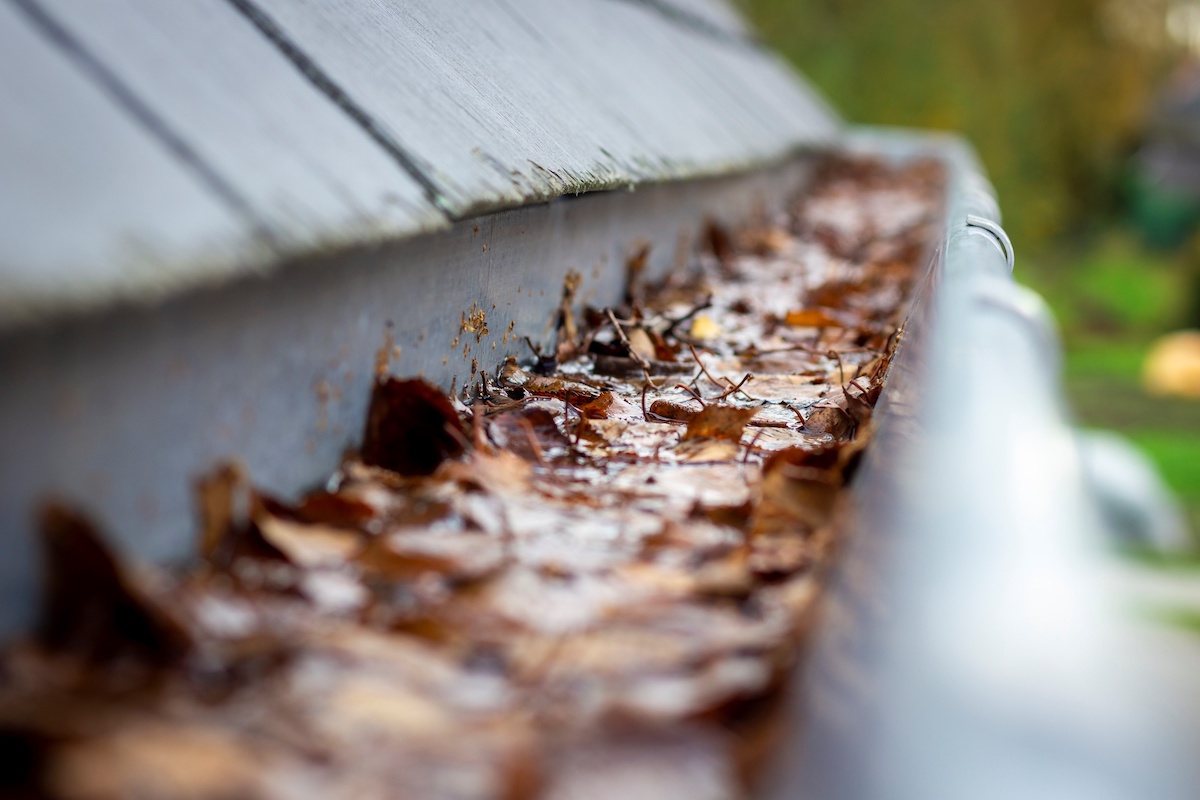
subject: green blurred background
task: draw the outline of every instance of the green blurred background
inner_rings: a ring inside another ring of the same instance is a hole
[[[998,3],[969,3],[958,0],[741,0],[741,5],[764,39],[796,64],[850,122],[959,130],[975,144],[995,185],[1018,256],[1017,278],[1041,292],[1053,307],[1062,326],[1067,353],[1066,379],[1071,402],[1082,425],[1117,429],[1145,448],[1186,505],[1194,531],[1200,531],[1200,401],[1146,395],[1139,379],[1145,353],[1156,336],[1183,328],[1200,328],[1200,239],[1194,225],[1200,217],[1200,199],[1156,190],[1134,168],[1133,154],[1151,133],[1166,87],[1188,71],[1200,41],[1200,2],[1173,0],[1010,0]]]

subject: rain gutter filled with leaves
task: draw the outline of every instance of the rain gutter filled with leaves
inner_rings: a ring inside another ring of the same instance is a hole
[[[359,447],[323,485],[292,503],[255,488],[254,476],[232,463],[201,480],[196,492],[202,532],[194,561],[178,569],[152,568],[115,556],[82,513],[49,503],[39,521],[48,572],[35,631],[8,646],[0,666],[0,743],[21,756],[0,775],[0,785],[36,796],[286,797],[373,796],[508,798],[793,796],[932,797],[974,796],[975,779],[949,767],[978,740],[988,741],[978,767],[1015,792],[1039,776],[1003,766],[1037,736],[1088,746],[1081,782],[1105,762],[1125,780],[1154,759],[1117,759],[1105,734],[1129,726],[1084,713],[1087,736],[1070,724],[1043,731],[1036,713],[994,716],[974,700],[1000,698],[1016,711],[1048,705],[1019,680],[998,692],[956,648],[973,637],[956,626],[981,620],[1011,654],[1073,659],[1107,652],[1107,640],[1076,641],[1079,626],[1041,630],[1023,610],[1016,635],[995,612],[997,592],[1019,609],[1030,589],[1028,564],[1058,564],[1054,589],[1086,605],[1100,593],[1080,569],[1072,533],[1104,521],[1102,491],[1084,482],[1054,384],[1054,336],[1036,302],[1010,282],[1010,257],[992,197],[966,148],[954,141],[877,131],[852,138],[846,154],[824,157],[788,209],[733,231],[710,225],[705,251],[659,280],[644,275],[644,251],[628,261],[624,303],[599,309],[579,300],[577,274],[564,280],[550,346],[523,343],[527,354],[446,393],[417,377],[391,377],[382,359]],[[1044,473],[1010,469],[1020,427],[1050,443]],[[1077,712],[1115,686],[1096,668],[1091,687],[1053,695]],[[1007,381],[950,368],[983,354],[1008,367]],[[489,335],[486,311],[463,312],[460,337]],[[983,556],[996,542],[1029,560],[1022,566]]]
[[[872,414],[904,336],[905,311],[928,262],[941,214],[943,168],[927,158],[889,166],[875,159],[828,158],[788,211],[733,232],[710,226],[708,252],[652,286],[632,258],[625,304],[600,310],[576,302],[577,278],[564,283],[553,353],[537,348],[450,397],[422,380],[379,376],[361,444],[323,488],[290,505],[254,489],[251,477],[233,464],[204,479],[196,492],[204,527],[196,564],[184,570],[153,571],[116,560],[84,517],[62,506],[47,506],[40,521],[49,571],[36,633],[5,655],[0,720],[5,740],[31,754],[26,775],[4,777],[58,798],[149,792],[157,796],[289,796],[302,782],[313,797],[374,790],[429,797],[559,797],[596,795],[598,784],[647,770],[662,796],[727,797],[757,787],[786,721],[784,698],[843,528],[846,492],[873,429]],[[486,314],[463,321],[463,336],[486,334]]]

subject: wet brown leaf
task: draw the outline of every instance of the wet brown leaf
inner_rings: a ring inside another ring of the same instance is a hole
[[[137,664],[163,669],[181,661],[191,649],[191,639],[183,625],[136,586],[124,572],[95,529],[78,513],[58,505],[47,505],[42,510],[39,523],[45,552],[44,603],[38,628],[38,640],[49,651],[77,656],[86,663],[97,665],[113,664],[131,657]]]
[[[345,563],[363,549],[363,538],[358,532],[317,524],[304,523],[263,510],[254,519],[264,539],[284,555],[292,563],[303,568],[313,568]]]
[[[629,343],[631,351],[644,361],[649,362],[656,359],[658,355],[654,342],[649,334],[643,329],[639,327],[635,327],[628,332]]]
[[[246,527],[248,522],[252,503],[252,491],[244,469],[236,463],[227,463],[219,466],[196,482],[195,489],[196,504],[201,520],[199,551],[204,558],[211,560],[219,557],[219,551],[227,545],[230,531]]]
[[[603,392],[596,399],[582,405],[579,409],[584,417],[591,419],[606,419],[610,410],[613,406],[616,399],[615,395],[611,392]]]
[[[663,419],[689,423],[693,421],[702,409],[689,406],[670,400],[660,399],[653,402],[649,407],[650,413]]]
[[[264,798],[268,796],[267,763],[251,742],[239,739],[226,730],[146,722],[89,742],[69,744],[56,751],[46,769],[51,793],[64,798],[153,797],[204,800],[227,797]]]
[[[361,452],[364,463],[384,468],[402,475],[431,475],[445,459],[457,457],[465,451],[467,440],[463,424],[443,392],[420,379],[403,380],[387,378],[376,383],[369,407]]]
[[[761,496],[753,525],[755,535],[774,533],[804,533],[830,523],[842,483],[840,475],[830,470],[792,464],[784,459],[771,463],[771,468],[764,470],[761,487]]]
[[[506,558],[503,542],[483,534],[450,536],[400,532],[373,538],[358,558],[358,563],[371,572],[384,574],[392,578],[415,579],[431,573],[459,581],[478,580],[498,570]]]
[[[362,499],[340,493],[332,493],[324,491],[318,491],[306,496],[296,508],[295,513],[301,519],[308,522],[325,524],[340,528],[357,528],[365,525],[377,517],[379,509]]]
[[[812,327],[816,328],[831,327],[846,327],[847,323],[833,312],[822,307],[788,311],[785,318],[786,325],[797,327]]]
[[[856,427],[855,419],[844,409],[837,406],[823,406],[813,409],[804,422],[804,429],[809,432],[817,434],[828,434],[836,440],[842,440],[850,438]]]
[[[726,230],[715,222],[710,222],[707,226],[705,233],[706,243],[710,251],[724,267],[735,262],[737,253],[732,238]]]
[[[757,413],[757,409],[710,404],[689,420],[684,439],[704,438],[727,439],[735,442],[739,441],[746,426]]]

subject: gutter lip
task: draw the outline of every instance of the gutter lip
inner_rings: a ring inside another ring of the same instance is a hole
[[[988,229],[1002,222],[995,194],[970,144],[963,137],[905,129],[862,127],[849,130],[842,145],[846,153],[895,161],[932,156],[947,167],[946,206],[938,248],[930,263],[927,288],[910,308],[909,346],[900,353],[877,412],[879,427],[853,491],[856,522],[822,599],[821,617],[798,671],[791,710],[793,731],[764,797],[775,800],[794,797],[799,786],[813,800],[950,800],[961,797],[1038,796],[1054,784],[1068,797],[1105,779],[1108,798],[1186,797],[1186,754],[1178,751],[1152,669],[1113,606],[1127,600],[1106,576],[1102,553],[1112,552],[1113,524],[1101,487],[1089,483],[1087,453],[1068,411],[1061,378],[1062,348],[1050,310],[1037,294],[1013,281],[1007,247]],[[1040,619],[1020,616],[1047,579],[1059,594]],[[1071,748],[1070,760],[1046,758],[1045,747]],[[1030,442],[1041,444],[1033,464],[1027,459]],[[987,591],[1007,586],[1002,599]]]

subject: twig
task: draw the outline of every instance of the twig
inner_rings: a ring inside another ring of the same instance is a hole
[[[826,400],[825,396],[815,400],[809,401],[803,404],[796,404],[787,401],[783,401],[775,404],[786,408],[796,415],[802,427],[805,423],[802,412],[806,410],[822,407]]]
[[[619,339],[626,348],[630,354],[631,359],[642,369],[645,380],[656,389],[660,386],[654,382],[650,372],[650,364],[638,353],[634,349],[630,341],[621,326],[611,308],[606,308],[606,313],[614,327]]]
[[[749,372],[738,384],[734,384],[729,378],[716,379],[707,369],[696,350],[695,346],[689,344],[689,348],[697,364],[703,373],[710,381],[718,386],[726,386],[730,389],[716,399],[719,400],[738,392],[742,393],[747,399],[753,401],[758,399],[746,393],[741,387],[752,377]]]
[[[839,384],[845,392],[846,377],[844,364],[839,352],[831,349],[825,354],[827,358],[831,357],[835,359],[838,365],[839,373]]]
[[[538,399],[545,399],[531,394],[526,394],[523,398],[515,400],[511,400],[490,405],[485,408],[485,416],[490,416],[502,413],[521,406]]]
[[[523,429],[536,461],[540,466],[545,466],[546,462],[543,451],[536,437],[536,433],[531,422],[526,418],[520,417],[517,422]]]
[[[486,404],[477,400],[473,405],[472,409],[473,433],[474,444],[476,449],[483,452],[485,448],[485,442],[484,419],[486,412]]]
[[[718,397],[713,400],[715,401],[719,401],[729,396],[742,390],[742,387],[753,378],[753,374],[748,372],[736,385],[731,385],[729,389]],[[743,392],[741,393],[748,398],[753,399],[747,393]]]
[[[754,349],[737,353],[741,357],[752,357],[797,351],[819,356],[825,356],[834,351],[830,348],[822,349],[806,345],[794,344],[782,347],[763,349]],[[838,351],[844,355],[857,354],[867,354],[880,357],[884,351],[868,348],[850,348]]]
[[[752,419],[747,423],[747,427],[782,429],[790,429],[790,423],[778,421],[779,420],[756,421]]]
[[[688,320],[692,318],[701,311],[712,307],[713,296],[710,292],[702,302],[694,307],[685,314],[677,319],[670,320],[670,324],[666,331],[667,335],[675,335],[676,328]]]
[[[723,385],[721,381],[714,377],[707,369],[700,357],[694,345],[689,345],[689,348],[693,357],[701,371],[711,382],[719,386]]]
[[[760,429],[755,435],[746,447],[741,460],[743,465],[747,465],[750,454],[753,452],[758,439],[765,433],[764,429]]]
[[[466,438],[462,432],[453,426],[446,424],[443,429],[449,435],[464,449],[462,450],[469,452],[472,448],[472,442]]]
[[[674,388],[679,388],[689,393],[693,399],[697,400],[701,405],[702,407],[706,407],[706,403],[702,396],[695,390],[689,386],[681,383],[677,383]]]
[[[611,308],[607,308],[606,314],[613,325],[619,339],[629,352],[631,358],[644,369],[648,369],[649,365],[647,361],[635,350],[616,317]]]
[[[564,407],[564,429],[569,441],[573,448],[577,448],[578,442],[578,430],[574,430],[574,436],[572,436],[571,421],[570,413],[571,405],[568,397],[563,397]]]

